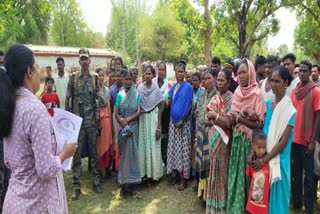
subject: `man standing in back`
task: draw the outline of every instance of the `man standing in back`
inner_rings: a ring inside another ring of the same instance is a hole
[[[81,192],[80,189],[81,161],[81,152],[83,147],[88,143],[89,155],[91,159],[90,164],[93,175],[93,187],[96,193],[103,193],[100,184],[100,178],[98,170],[97,140],[99,117],[99,105],[97,105],[96,101],[99,91],[98,79],[96,75],[89,72],[90,61],[89,49],[81,48],[79,52],[81,71],[80,72],[76,72],[71,76],[69,80],[65,105],[66,110],[69,110],[69,100],[71,97],[72,103],[72,112],[77,115],[83,118],[83,119],[78,139],[79,146],[74,157],[72,167],[74,192],[73,190],[72,200],[77,200]]]
[[[55,74],[53,77],[54,81],[54,85],[53,90],[57,93],[60,100],[60,108],[65,109],[65,101],[67,92],[69,77],[69,75],[65,72],[64,67],[65,69],[65,63],[63,58],[62,57],[58,57],[56,60],[56,62],[58,70],[58,74]]]

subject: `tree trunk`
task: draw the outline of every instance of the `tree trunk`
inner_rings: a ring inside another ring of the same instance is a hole
[[[207,24],[207,28],[204,32],[204,37],[205,45],[204,49],[205,59],[205,63],[209,68],[211,64],[212,51],[211,53],[211,38],[212,28],[212,24],[209,12],[209,0],[205,0],[204,7],[204,17],[205,21]]]
[[[123,0],[123,7],[122,22],[122,51],[123,53],[121,54],[125,55],[125,21],[126,9],[125,11],[126,6],[125,3],[126,5],[126,0]]]
[[[246,31],[247,21],[246,19],[247,13],[245,8],[245,4],[244,3],[241,10],[241,14],[239,18],[240,19],[239,22],[238,26],[239,36],[239,54],[240,58],[244,58],[246,55],[246,51],[247,47],[245,46],[246,38]]]
[[[135,32],[136,34],[136,62],[137,60],[136,64],[139,65],[139,28],[138,30],[139,26],[138,22],[139,20],[139,16],[138,9],[140,5],[140,0],[137,0],[136,3],[136,12],[135,10],[136,14],[135,13],[136,17],[136,24],[135,22],[136,26]]]

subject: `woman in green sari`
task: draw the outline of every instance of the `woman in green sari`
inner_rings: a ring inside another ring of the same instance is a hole
[[[234,127],[228,173],[228,188],[227,213],[239,214],[244,212],[248,196],[250,182],[245,173],[246,168],[247,158],[251,150],[252,129],[262,128],[263,124],[264,116],[266,112],[266,107],[262,93],[256,80],[256,73],[252,62],[244,58],[238,68],[238,77],[240,84],[236,90],[233,97],[231,111],[231,119],[233,127]]]

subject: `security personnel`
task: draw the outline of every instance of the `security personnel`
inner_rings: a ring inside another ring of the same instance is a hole
[[[69,80],[66,99],[66,110],[69,110],[69,100],[71,97],[72,106],[71,111],[83,119],[78,139],[79,146],[73,159],[72,172],[73,170],[73,184],[74,188],[72,198],[72,200],[77,200],[81,192],[80,189],[81,161],[81,150],[88,142],[89,156],[92,162],[88,163],[92,168],[93,178],[93,187],[96,193],[102,193],[100,182],[100,176],[98,170],[97,140],[99,117],[97,99],[99,88],[97,75],[89,72],[90,58],[89,50],[85,48],[81,48],[79,52],[81,71],[73,73]]]

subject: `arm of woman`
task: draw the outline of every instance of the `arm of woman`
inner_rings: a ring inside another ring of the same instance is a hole
[[[108,97],[106,93],[106,91],[99,91],[101,90],[100,88],[98,93],[97,95],[99,102],[100,106],[104,107],[107,106]]]
[[[211,119],[211,123],[215,123],[213,124],[217,125],[223,129],[230,129],[231,127],[231,123],[230,119],[224,116],[219,115],[218,117],[218,114],[214,111],[210,111],[209,113],[208,111],[208,115],[207,113],[209,119]]]
[[[158,123],[156,133],[156,140],[159,140],[161,137],[161,123],[162,119],[161,121],[162,117],[162,107],[160,103],[158,106]]]
[[[257,121],[255,121],[249,120],[245,118],[239,117],[238,119],[238,123],[240,123],[248,127],[248,128],[255,129],[262,129],[263,127],[263,123],[261,123]]]
[[[189,109],[187,114],[183,117],[181,121],[180,121],[175,125],[179,128],[181,127],[185,124],[182,123],[185,122],[190,114],[192,109],[192,101],[189,106]]]
[[[286,146],[288,142],[289,137],[293,127],[291,125],[287,125],[287,126],[283,134],[282,135],[280,140],[268,154],[263,157],[263,162],[266,163],[268,162],[282,151]]]
[[[141,111],[141,107],[139,103],[137,106],[137,111],[132,115],[126,118],[127,123],[131,123],[129,122],[136,120],[139,116]]]

